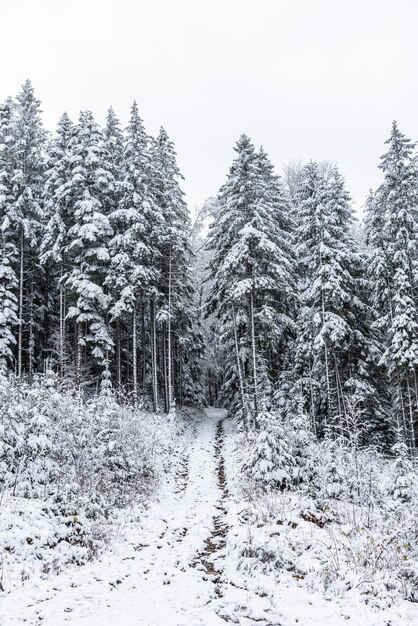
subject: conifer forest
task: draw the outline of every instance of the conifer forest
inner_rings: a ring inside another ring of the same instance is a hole
[[[356,212],[339,165],[327,160],[272,164],[267,152],[244,134],[236,138],[233,160],[219,190],[193,211],[187,206],[174,144],[163,126],[155,137],[148,134],[137,101],[132,104],[126,128],[110,106],[103,126],[88,109],[72,120],[64,111],[54,132],[44,128],[41,103],[28,79],[17,94],[0,103],[0,624],[111,625],[123,618],[127,625],[182,626],[233,624],[274,626],[296,624],[317,626],[418,624],[418,155],[416,144],[390,119],[376,166],[381,181]]]
[[[235,147],[236,156],[220,192],[202,205],[193,224],[183,197],[174,146],[163,127],[156,138],[149,137],[134,101],[127,129],[123,129],[111,107],[101,129],[90,111],[83,111],[74,124],[64,112],[53,135],[44,130],[39,102],[28,80],[16,97],[1,104],[1,273],[0,361],[3,374],[30,382],[50,369],[57,377],[92,391],[112,389],[134,406],[145,402],[168,414],[171,406],[219,404],[235,414],[246,431],[259,428],[265,414],[278,409],[284,415],[305,411],[316,436],[345,434],[354,408],[362,415],[361,442],[386,450],[399,441],[414,455],[418,428],[418,325],[416,283],[418,275],[418,171],[414,145],[393,122],[379,166],[383,177],[379,188],[369,193],[361,225],[354,216],[343,178],[333,163],[289,164],[282,176],[277,175],[267,153],[242,134]],[[208,234],[203,234],[205,218],[209,223]]]

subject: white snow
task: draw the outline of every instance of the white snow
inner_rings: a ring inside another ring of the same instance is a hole
[[[95,561],[82,567],[70,566],[64,573],[25,580],[11,592],[0,595],[0,624],[6,626],[18,624],[41,624],[49,626],[115,626],[216,626],[230,622],[247,626],[266,625],[338,626],[349,623],[360,626],[418,624],[418,606],[408,602],[400,602],[380,611],[368,606],[355,596],[335,598],[308,589],[303,580],[299,580],[286,571],[277,573],[253,571],[245,567],[237,568],[237,552],[246,536],[252,535],[254,543],[264,541],[264,529],[243,520],[245,505],[238,493],[238,469],[235,463],[233,425],[222,410],[209,409],[191,419],[183,435],[173,468],[146,512],[132,510],[120,521],[119,530],[106,552]],[[306,523],[299,532],[306,534],[312,524]],[[223,485],[222,470],[224,462],[227,482]],[[304,563],[309,567],[307,554]],[[215,524],[219,534],[214,534]]]

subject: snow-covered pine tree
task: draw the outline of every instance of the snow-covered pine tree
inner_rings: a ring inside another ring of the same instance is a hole
[[[370,190],[364,208],[364,219],[365,241],[367,248],[367,260],[368,272],[371,279],[372,286],[371,293],[371,301],[375,318],[375,327],[383,331],[387,325],[387,317],[390,310],[390,299],[391,295],[390,284],[390,261],[386,250],[387,242],[385,236],[386,217],[384,209],[379,200],[378,194]]]
[[[257,153],[248,137],[242,134],[235,148],[237,156],[232,165],[227,181],[219,193],[219,219],[211,226],[207,246],[214,252],[210,267],[210,278],[213,282],[208,301],[208,310],[217,312],[218,328],[224,348],[225,375],[223,386],[223,400],[230,409],[239,410],[245,429],[252,420],[257,428],[257,420],[261,405],[271,402],[270,388],[279,378],[292,321],[294,297],[292,257],[289,242],[289,226],[286,216],[286,199],[279,179],[274,175],[272,166],[264,152]]]
[[[120,122],[112,106],[110,106],[107,113],[105,125],[103,131],[103,148],[106,165],[107,170],[111,173],[113,181],[113,186],[105,198],[106,206],[103,211],[108,216],[113,229],[112,219],[112,215],[119,206],[122,191],[123,169],[124,134],[121,128]],[[112,319],[111,311],[109,311],[109,323],[114,325],[113,332],[115,347],[115,371],[116,379],[119,390],[122,388],[122,378],[121,374],[122,368],[121,343],[121,331],[119,318],[116,322]],[[111,267],[113,253],[110,239],[109,243],[110,265],[110,270],[106,279],[106,288],[111,297],[112,306],[117,298],[114,281],[117,276],[113,275]],[[102,386],[105,382],[108,376],[110,385],[111,369],[111,362],[107,361],[103,372],[104,380],[102,380]],[[116,236],[114,231],[112,237]],[[127,360],[130,356],[126,354]]]
[[[189,214],[179,182],[182,177],[177,164],[175,149],[165,130],[162,127],[152,146],[153,176],[153,196],[163,219],[163,227],[159,234],[160,268],[160,277],[158,293],[158,309],[156,313],[156,319],[161,329],[160,338],[161,367],[166,411],[167,413],[175,400],[179,402],[188,401],[203,402],[203,391],[200,359],[203,349],[203,335],[200,315],[198,310],[196,290],[191,272],[191,227]]]
[[[108,168],[113,176],[115,183],[121,182],[123,172],[122,169],[122,165],[124,154],[124,136],[120,126],[120,122],[112,106],[108,108],[105,126],[103,132],[104,137],[103,144],[103,148]],[[119,186],[116,184],[114,191],[115,193],[119,191]]]
[[[418,211],[418,173],[413,143],[400,132],[394,121],[388,143],[388,150],[381,158],[380,168],[385,176],[374,197],[368,201],[366,225],[370,250],[375,312],[378,326],[385,340],[385,349],[382,360],[390,376],[395,416],[395,425],[397,432],[401,426],[404,440],[411,450],[415,449],[417,440],[418,398],[417,370],[418,364],[418,293],[417,289],[418,269]]]
[[[114,348],[107,317],[110,298],[104,287],[105,279],[108,274],[110,259],[108,245],[112,234],[112,230],[106,210],[108,206],[108,198],[114,187],[113,176],[108,169],[103,147],[103,136],[90,111],[83,111],[80,116],[71,147],[73,164],[71,181],[68,190],[73,202],[73,222],[68,231],[68,244],[65,250],[65,254],[71,267],[65,283],[71,305],[68,309],[67,318],[75,323],[75,339],[77,380],[79,380],[86,347],[90,347],[93,360],[103,369],[108,358],[108,353]]]
[[[347,277],[347,290],[351,291],[350,306],[344,310],[350,329],[349,350],[339,355],[339,367],[344,373],[343,378],[337,374],[338,382],[340,386],[340,403],[343,410],[346,428],[351,429],[350,423],[353,407],[361,414],[364,422],[363,437],[371,444],[387,448],[392,442],[390,421],[387,411],[385,384],[382,380],[382,372],[378,365],[380,350],[380,338],[373,329],[373,308],[370,298],[367,258],[355,236],[355,229],[358,224],[355,218],[349,195],[345,189],[345,183],[337,168],[333,167],[327,173],[330,192],[329,207],[330,213],[334,214],[345,236],[345,242],[348,250],[347,265],[344,264],[344,255],[339,260],[342,271]],[[347,275],[347,271],[351,276],[351,281]]]
[[[320,175],[318,167],[316,163],[311,162],[304,167],[297,194],[298,204],[297,210],[298,226],[295,236],[296,250],[298,259],[299,281],[299,291],[301,295],[301,304],[297,320],[296,367],[296,376],[300,381],[302,394],[306,403],[309,396],[309,411],[315,430],[318,422],[317,413],[326,417],[327,409],[324,404],[330,403],[330,381],[327,371],[329,360],[328,345],[319,346],[315,339],[317,331],[315,327],[315,321],[321,323],[324,316],[325,305],[320,283],[319,286],[319,302],[313,303],[313,295],[310,291],[311,284],[315,284],[316,275],[321,268],[322,256],[317,258],[318,250],[322,242],[324,226],[323,225],[325,182]],[[315,345],[319,347],[316,351]]]
[[[238,234],[247,222],[246,208],[250,206],[252,197],[251,178],[254,170],[255,150],[248,137],[243,134],[234,148],[237,154],[231,166],[227,181],[220,190],[218,196],[218,219],[211,224],[207,241],[207,247],[212,253],[209,278],[212,282],[207,302],[208,312],[216,315],[216,331],[220,338],[224,374],[221,395],[222,403],[241,417],[244,429],[248,429],[252,420],[249,395],[250,348],[249,343],[250,331],[249,316],[244,302],[232,290],[237,277],[230,263],[225,267],[226,260],[238,238]]]
[[[103,202],[105,206],[104,213],[109,216],[119,204],[121,196],[121,187],[124,174],[123,162],[124,160],[124,134],[121,128],[119,120],[113,108],[109,107],[106,118],[106,122],[103,131],[103,163],[107,172],[111,174],[110,184],[108,186],[107,192],[103,196]]]
[[[330,426],[343,430],[345,411],[345,399],[348,394],[370,411],[370,422],[376,422],[376,391],[371,369],[376,348],[369,329],[370,311],[365,299],[362,260],[350,230],[354,218],[343,180],[335,168],[325,177],[321,175],[317,164],[311,162],[306,166],[302,189],[299,193],[299,226],[296,233],[299,265],[301,304],[298,320],[298,331],[296,355],[296,372],[299,385],[305,398],[305,407],[314,422],[323,428]]]
[[[151,194],[151,170],[148,146],[149,138],[146,133],[135,102],[134,101],[126,134],[126,141],[123,149],[119,195],[119,200],[110,215],[110,220],[113,227],[113,236],[109,244],[111,257],[110,273],[107,281],[112,291],[114,301],[110,312],[112,320],[116,322],[116,373],[119,386],[122,380],[122,346],[123,338],[131,338],[132,348],[124,347],[130,366],[125,368],[125,378],[132,390],[135,406],[138,401],[138,333],[141,329],[142,359],[143,374],[142,387],[145,383],[146,344],[145,329],[146,301],[151,299],[159,276],[156,259],[159,253],[157,245],[157,235],[161,232],[162,220]],[[154,388],[154,405],[157,410],[157,396]]]
[[[409,450],[407,445],[402,441],[404,436],[402,433],[398,432],[398,440],[392,448],[395,459],[393,463],[393,473],[390,491],[395,501],[395,506],[400,503],[409,503],[414,500],[415,492],[414,488],[416,484],[416,475],[413,464],[409,456]]]
[[[384,410],[381,422],[384,426],[385,437],[383,442],[385,447],[389,449],[393,442],[393,411],[391,407],[392,397],[386,366],[383,357],[386,345],[385,333],[387,328],[388,314],[391,309],[390,298],[390,264],[386,249],[385,230],[385,215],[380,204],[376,193],[370,190],[364,208],[364,231],[366,248],[364,252],[364,262],[367,268],[366,288],[371,312],[371,327],[375,340],[376,350],[374,368],[379,397]]]
[[[399,395],[399,407],[401,411],[404,436],[409,443],[412,451],[416,446],[417,412],[418,393],[417,384],[418,350],[418,318],[415,303],[412,295],[414,287],[405,268],[398,266],[393,277],[393,285],[392,310],[393,314],[389,331],[389,345],[383,357],[388,363],[393,374],[395,370],[398,383]]]
[[[294,336],[297,299],[296,288],[296,264],[292,242],[294,224],[289,212],[290,204],[281,178],[274,174],[274,168],[265,152],[260,148],[256,164],[260,179],[258,185],[260,196],[257,210],[259,215],[257,227],[264,230],[265,242],[265,249],[260,251],[260,266],[257,271],[259,275],[259,309],[256,315],[256,330],[259,338],[260,354],[268,370],[263,382],[266,390],[272,389],[275,404],[281,408],[286,402],[287,387],[286,381],[291,373],[290,358]]]
[[[40,353],[44,340],[43,333],[44,329],[43,324],[45,297],[43,286],[43,274],[39,265],[38,254],[39,243],[42,236],[42,221],[43,217],[42,202],[44,168],[44,149],[46,138],[41,119],[40,102],[36,98],[31,83],[27,79],[16,98],[16,103],[13,130],[14,141],[13,160],[13,200],[12,219],[16,233],[15,245],[19,248],[19,266],[12,269],[18,274],[19,286],[18,298],[20,323],[18,332],[17,361],[16,371],[19,376],[26,370],[31,378],[34,371],[36,358]]]
[[[50,141],[47,157],[44,190],[44,202],[46,223],[40,248],[40,259],[51,286],[49,297],[52,301],[48,309],[52,327],[49,336],[49,347],[52,353],[52,357],[58,360],[60,373],[63,377],[68,363],[68,353],[66,323],[66,289],[65,282],[71,268],[68,263],[66,252],[69,241],[69,230],[73,222],[74,189],[72,184],[73,168],[73,159],[72,148],[74,141],[75,128],[68,115],[64,113],[59,121],[56,136]]]
[[[13,205],[13,192],[12,188],[14,139],[13,134],[13,125],[14,103],[10,97],[0,107],[0,369],[3,373],[13,362],[13,348],[16,343],[16,335],[19,322],[18,313],[18,279],[16,273],[18,250],[16,246],[16,237],[13,232],[14,226],[11,221],[11,213]]]
[[[248,457],[244,460],[243,469],[255,485],[263,491],[288,488],[293,484],[296,471],[296,463],[290,443],[280,415],[271,413],[262,406],[258,417],[260,426],[259,431],[250,435],[250,447]]]
[[[301,483],[308,489],[314,482],[317,470],[313,452],[315,437],[312,421],[304,407],[305,402],[303,397],[300,393],[296,395],[293,411],[289,412],[289,416],[285,422],[285,430],[290,446],[294,460],[294,465],[292,477],[293,484],[297,485]]]
[[[205,352],[203,362],[203,376],[205,387],[205,398],[210,406],[216,406],[222,379],[222,369],[219,359],[219,339],[213,327],[213,315],[204,316],[204,304],[210,288],[208,277],[209,266],[212,253],[205,245],[206,237],[205,229],[210,222],[217,219],[217,212],[218,204],[216,198],[210,197],[200,207],[196,208],[195,214],[193,218],[191,239],[193,252],[193,272],[198,289],[198,302],[203,328]]]

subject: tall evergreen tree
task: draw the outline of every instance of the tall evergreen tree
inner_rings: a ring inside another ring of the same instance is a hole
[[[64,113],[59,121],[56,135],[50,143],[48,149],[47,166],[45,176],[44,195],[45,215],[46,223],[40,249],[40,260],[50,281],[52,303],[49,308],[53,322],[58,321],[58,332],[50,332],[50,349],[53,355],[57,355],[61,374],[63,376],[67,360],[68,344],[66,328],[66,291],[65,282],[71,269],[66,251],[70,242],[69,235],[69,230],[73,222],[74,189],[72,184],[73,168],[73,155],[72,148],[74,144],[75,128],[68,115]]]
[[[109,205],[106,212],[108,214],[115,210],[119,203],[121,195],[121,186],[124,174],[123,164],[124,158],[124,137],[119,120],[112,107],[109,107],[103,132],[103,159],[106,165],[106,169],[112,176],[112,184],[108,194],[106,194],[106,199]]]
[[[46,136],[41,119],[40,102],[36,98],[30,81],[26,81],[16,99],[14,127],[13,176],[13,221],[18,227],[17,239],[15,243],[19,250],[19,268],[14,268],[18,275],[19,285],[19,326],[17,352],[17,374],[20,376],[26,368],[30,377],[33,374],[38,343],[43,333],[43,322],[45,302],[45,296],[43,288],[43,277],[38,258],[38,249],[42,233],[43,210],[42,205],[43,179],[45,166],[44,151]]]
[[[286,218],[286,201],[279,179],[274,176],[270,162],[262,150],[258,155],[247,136],[242,135],[235,148],[237,156],[232,165],[227,181],[219,193],[219,219],[211,227],[207,246],[214,251],[210,276],[213,282],[208,302],[209,310],[217,312],[219,330],[225,350],[225,375],[223,387],[223,398],[230,407],[240,408],[245,429],[252,420],[257,428],[258,416],[269,396],[268,389],[273,379],[277,380],[283,363],[283,352],[292,323],[292,312],[295,297],[292,276],[292,257],[289,245],[289,225]]]
[[[389,149],[381,158],[380,168],[385,176],[383,182],[368,204],[366,225],[372,263],[371,267],[374,286],[374,299],[378,325],[385,340],[385,348],[382,360],[386,367],[392,384],[396,428],[402,430],[404,439],[413,450],[416,446],[418,410],[418,388],[417,377],[418,355],[418,314],[417,310],[418,246],[417,236],[418,228],[418,175],[413,143],[400,132],[395,121],[390,136],[386,143]]]
[[[149,140],[140,117],[136,102],[134,102],[127,130],[124,149],[119,201],[110,216],[114,234],[110,242],[111,268],[109,279],[114,295],[114,301],[110,314],[117,324],[116,341],[117,379],[121,382],[121,323],[127,324],[128,335],[132,340],[132,389],[135,404],[138,400],[138,328],[142,329],[143,367],[145,367],[145,302],[152,297],[151,292],[158,279],[158,267],[155,259],[158,255],[156,239],[161,227],[162,219],[156,208],[151,192],[151,179],[150,160],[148,148]],[[144,373],[141,381],[144,383]]]
[[[160,350],[165,402],[165,409],[169,410],[175,398],[181,403],[187,399],[201,397],[202,389],[200,369],[198,365],[203,349],[203,334],[195,297],[196,292],[191,273],[191,245],[190,240],[191,228],[189,214],[179,182],[182,177],[177,164],[174,145],[162,127],[152,147],[153,173],[153,193],[157,207],[163,217],[163,224],[158,239],[160,258],[160,282],[158,292],[158,309],[156,318],[161,330]]]
[[[376,346],[369,327],[371,315],[364,288],[362,260],[350,230],[353,219],[349,196],[345,190],[343,180],[336,169],[326,178],[320,174],[318,165],[311,162],[305,167],[303,183],[299,195],[299,226],[296,233],[301,301],[297,331],[296,370],[305,401],[305,408],[310,413],[314,427],[334,427],[344,431],[346,418],[346,401],[348,396],[368,411],[369,429],[375,428],[380,414],[373,406],[378,407],[374,382],[371,372]]]
[[[73,201],[73,222],[68,231],[69,242],[64,252],[71,266],[65,283],[72,302],[66,317],[76,323],[77,375],[79,380],[84,350],[89,345],[94,362],[104,366],[113,347],[113,343],[107,320],[110,298],[104,287],[110,261],[108,246],[112,234],[112,230],[106,210],[108,197],[113,188],[114,181],[111,172],[107,169],[103,146],[103,136],[90,111],[81,112],[72,147],[73,157],[72,179],[68,189]]]
[[[16,273],[18,261],[18,250],[16,244],[15,226],[13,222],[13,184],[12,186],[14,141],[13,128],[14,102],[10,97],[0,107],[0,369],[3,371],[13,363],[13,348],[16,343],[16,332],[19,324],[18,311],[18,279]]]

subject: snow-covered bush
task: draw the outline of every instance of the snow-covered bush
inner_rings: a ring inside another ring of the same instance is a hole
[[[0,513],[0,527],[2,540],[0,566],[7,569],[11,561],[20,554],[22,561],[39,558],[47,571],[56,571],[67,562],[82,563],[94,556],[102,544],[108,525],[116,515],[117,509],[143,501],[149,494],[162,469],[159,465],[162,447],[172,446],[175,439],[175,426],[162,417],[144,413],[127,404],[117,402],[110,386],[105,384],[98,395],[85,396],[75,387],[61,388],[58,380],[52,372],[48,372],[42,377],[38,377],[30,384],[11,378],[0,377],[0,499],[2,506]],[[19,532],[22,515],[34,520],[33,533],[28,524]],[[49,552],[52,548],[58,560],[56,564]],[[14,510],[20,522],[10,522],[15,516]]]
[[[301,484],[309,493],[315,484],[318,470],[314,452],[314,435],[309,417],[302,407],[301,402],[298,402],[295,411],[290,414],[285,425],[285,429],[294,460],[294,466],[292,472],[292,481],[295,486]]]
[[[249,446],[248,455],[243,465],[243,469],[256,486],[265,490],[277,488],[283,489],[291,484],[295,462],[290,447],[288,437],[280,416],[263,410],[259,417],[259,431],[249,433]]]
[[[0,398],[2,409],[0,416],[1,430],[0,456],[1,468],[0,480],[5,488],[13,488],[13,494],[29,497],[52,497],[58,501],[68,499],[77,504],[84,500],[90,503],[97,499],[105,501],[107,506],[122,505],[145,489],[154,472],[153,448],[156,430],[144,427],[144,415],[130,407],[118,404],[111,394],[101,394],[85,400],[75,388],[58,393],[49,376],[30,385],[0,382]]]
[[[310,589],[324,593],[329,598],[345,596],[362,601],[378,610],[394,605],[402,598],[418,602],[418,478],[416,468],[406,445],[396,444],[392,450],[394,456],[389,458],[370,447],[362,447],[362,424],[349,423],[345,432],[330,432],[323,440],[317,440],[310,431],[308,418],[299,411],[294,416],[288,415],[285,423],[271,418],[244,444],[244,436],[234,453],[242,466],[244,456],[246,473],[241,477],[242,493],[246,503],[235,525],[229,548],[236,556],[240,572],[258,580],[259,575],[282,576],[286,570]],[[288,477],[284,490],[279,478]],[[283,444],[289,456],[283,453]],[[277,469],[285,473],[276,474]]]
[[[416,483],[417,477],[414,471],[413,465],[408,455],[408,447],[402,442],[398,442],[393,446],[392,450],[396,458],[393,465],[393,480],[391,492],[396,502],[407,503],[412,502],[414,495],[414,486]]]
[[[344,453],[343,442],[340,440],[334,440],[328,437],[317,445],[316,450],[318,472],[319,484],[319,494],[323,497],[328,498],[337,499],[343,496],[345,489],[344,479],[345,475],[343,460]]]

